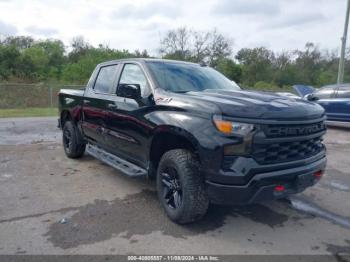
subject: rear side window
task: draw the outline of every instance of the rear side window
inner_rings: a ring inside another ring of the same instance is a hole
[[[116,79],[117,71],[117,65],[113,65],[109,66],[101,67],[95,83],[94,88],[95,92],[100,93],[110,93],[114,85]]]

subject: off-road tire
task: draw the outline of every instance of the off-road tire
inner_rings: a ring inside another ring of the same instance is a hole
[[[175,149],[167,152],[162,156],[158,166],[157,175],[157,185],[158,197],[166,213],[171,220],[179,224],[187,224],[201,219],[206,213],[209,205],[209,201],[203,177],[200,172],[200,167],[199,162],[194,154],[187,150],[181,149]],[[169,206],[166,199],[163,194],[165,194],[164,187],[162,180],[164,177],[164,171],[170,168],[174,169],[177,172],[182,191],[181,203],[178,208],[173,208]]]
[[[65,153],[69,158],[79,158],[84,155],[85,149],[85,145],[83,137],[77,126],[71,121],[66,121],[63,128],[62,137],[63,145]],[[67,137],[68,133],[70,135],[70,139],[71,140],[67,141]]]

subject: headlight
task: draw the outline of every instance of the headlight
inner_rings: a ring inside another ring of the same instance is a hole
[[[249,134],[254,130],[254,126],[253,124],[243,123],[240,122],[223,120],[220,116],[214,116],[213,119],[215,125],[217,129],[223,133],[228,134],[236,134],[240,135],[245,136]]]

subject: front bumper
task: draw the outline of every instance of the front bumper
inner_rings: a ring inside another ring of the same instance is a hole
[[[240,204],[247,204],[275,199],[282,198],[290,194],[298,193],[315,184],[319,179],[314,176],[314,173],[320,171],[324,171],[326,166],[326,158],[324,155],[323,157],[310,163],[301,166],[291,167],[283,169],[255,174],[246,184],[242,185],[223,184],[207,180],[206,183],[209,197],[212,202],[220,204],[231,204],[235,205]],[[283,192],[279,192],[274,189],[278,185],[283,185],[285,189]]]

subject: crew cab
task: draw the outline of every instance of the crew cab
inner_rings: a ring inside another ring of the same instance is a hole
[[[326,150],[322,140],[326,131],[324,109],[316,103],[266,92],[245,91],[221,74],[208,66],[179,61],[156,59],[126,59],[111,61],[99,64],[93,72],[84,90],[72,90],[64,89],[59,92],[59,124],[63,132],[63,147],[67,156],[71,158],[80,158],[86,152],[132,177],[145,176],[156,179],[158,197],[166,213],[172,221],[181,224],[189,223],[200,219],[206,213],[209,203],[240,205],[281,198],[300,192],[313,185],[321,178],[326,166]]]

